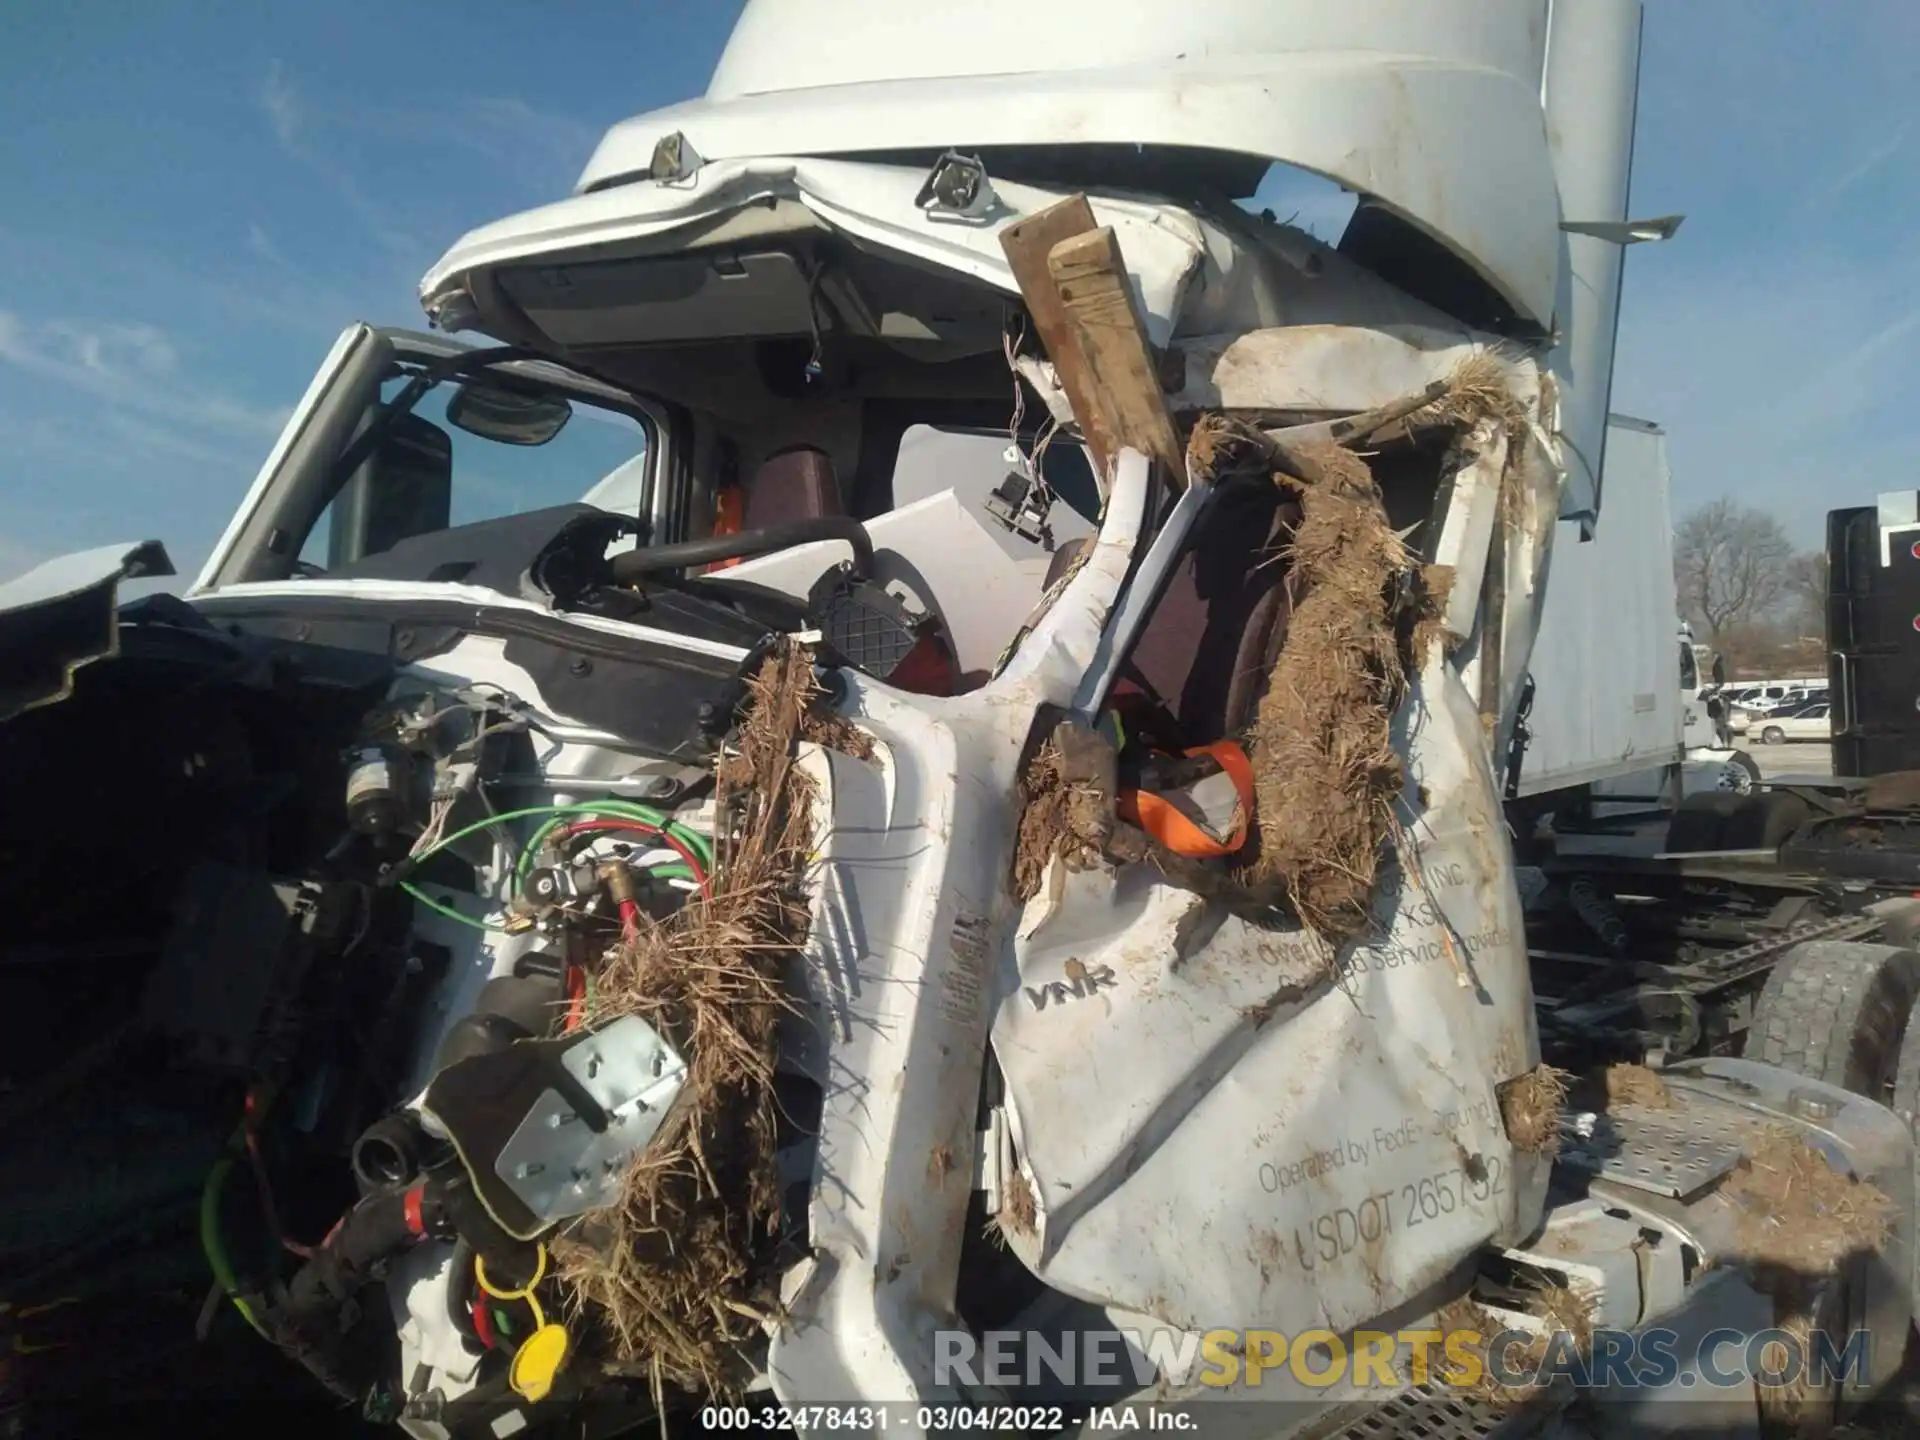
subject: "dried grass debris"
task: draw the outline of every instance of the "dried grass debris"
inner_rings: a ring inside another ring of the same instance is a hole
[[[1455,649],[1464,637],[1456,637],[1445,629],[1444,620],[1457,574],[1454,566],[1428,563],[1420,568],[1419,592],[1415,600],[1415,621],[1410,665],[1420,666],[1436,645],[1446,652]]]
[[[1113,830],[1115,755],[1103,736],[1063,721],[1032,755],[1018,781],[1021,806],[1010,880],[1015,897],[1024,901],[1039,893],[1049,863],[1058,855],[1071,869],[1091,868],[1098,860]]]
[[[1555,1346],[1561,1336],[1582,1362],[1591,1357],[1595,1308],[1592,1298],[1544,1274],[1533,1277],[1525,1296],[1526,1312],[1537,1324],[1526,1331],[1528,1339],[1519,1340],[1523,1328],[1464,1295],[1438,1310],[1434,1324],[1444,1334],[1470,1333],[1479,1336],[1479,1344],[1469,1348],[1474,1363],[1457,1370],[1449,1362],[1437,1368],[1438,1381],[1503,1411],[1512,1409],[1540,1394],[1535,1381],[1550,1358],[1557,1373],[1566,1351]],[[1494,1347],[1500,1348],[1496,1375]],[[1517,1385],[1502,1376],[1521,1381]]]
[[[1785,1126],[1768,1126],[1723,1185],[1720,1193],[1738,1209],[1730,1262],[1745,1265],[1754,1287],[1774,1300],[1774,1326],[1790,1338],[1767,1346],[1778,1354],[1763,1354],[1757,1395],[1766,1434],[1799,1434],[1807,1420],[1818,1420],[1827,1407],[1811,1385],[1806,1369],[1816,1331],[1826,1334],[1837,1349],[1846,1342],[1840,1273],[1859,1255],[1878,1251],[1886,1242],[1893,1222],[1893,1202],[1875,1186],[1834,1169],[1824,1154],[1799,1133]],[[1764,1375],[1782,1376],[1782,1383],[1768,1383]],[[1797,1364],[1784,1352],[1797,1349]]]
[[[987,1220],[988,1235],[998,1244],[1004,1246],[1009,1236],[1031,1236],[1037,1233],[1038,1207],[1031,1185],[1023,1171],[1016,1167],[1008,1174],[997,1212]]]
[[[614,1362],[644,1367],[658,1393],[668,1386],[724,1395],[744,1383],[743,1352],[760,1341],[779,1304],[769,1284],[779,1202],[773,1081],[778,1022],[790,1002],[782,980],[784,963],[805,937],[808,911],[802,885],[811,839],[810,784],[795,763],[795,748],[816,695],[810,655],[792,645],[767,660],[751,683],[734,754],[717,768],[720,833],[709,896],[642,930],[596,978],[594,1018],[637,1014],[672,1038],[688,1059],[689,1077],[680,1100],[651,1144],[630,1166],[619,1202],[592,1215],[556,1253],[576,1309],[589,1313]]]
[[[1646,1066],[1638,1064],[1615,1064],[1605,1068],[1600,1077],[1600,1084],[1608,1106],[1625,1105],[1649,1109],[1673,1109],[1675,1104],[1671,1090],[1659,1074]]]
[[[1816,1277],[1831,1275],[1848,1257],[1881,1248],[1892,1225],[1893,1202],[1878,1188],[1834,1169],[1824,1154],[1799,1134],[1783,1126],[1768,1127],[1726,1181],[1721,1191],[1740,1211],[1734,1234],[1739,1258],[1757,1270]]]
[[[1484,420],[1494,420],[1505,432],[1510,442],[1519,440],[1529,428],[1529,418],[1522,402],[1513,392],[1506,361],[1494,350],[1477,349],[1460,361],[1448,377],[1443,395],[1410,415],[1406,423],[1409,429],[1448,427],[1468,429]]]
[[[1786,1377],[1783,1383],[1760,1382],[1758,1390],[1763,1427],[1767,1434],[1798,1434],[1806,1420],[1818,1419],[1825,1406],[1812,1387],[1805,1369],[1816,1331],[1825,1333],[1839,1348],[1845,1341],[1839,1274],[1856,1256],[1877,1251],[1886,1243],[1893,1222],[1893,1202],[1875,1186],[1834,1169],[1824,1154],[1799,1133],[1784,1126],[1768,1126],[1722,1186],[1721,1194],[1738,1209],[1730,1262],[1744,1264],[1755,1288],[1774,1300],[1774,1325],[1790,1339],[1768,1345],[1782,1354],[1761,1356],[1763,1373]],[[1788,1346],[1798,1349],[1798,1364],[1786,1363]]]
[[[1543,1063],[1520,1075],[1501,1083],[1496,1090],[1506,1133],[1516,1149],[1526,1153],[1552,1155],[1557,1153],[1560,1145],[1560,1118],[1568,1090],[1569,1073]]]
[[[842,716],[830,713],[811,703],[803,712],[799,734],[802,739],[861,761],[871,761],[876,753],[873,737]]]
[[[1253,890],[1280,884],[1304,926],[1335,943],[1365,930],[1382,849],[1392,830],[1393,804],[1404,785],[1403,767],[1391,744],[1390,723],[1408,689],[1394,614],[1396,579],[1409,569],[1410,553],[1389,525],[1374,478],[1364,459],[1334,444],[1302,447],[1317,482],[1275,477],[1298,493],[1303,516],[1286,550],[1292,567],[1286,583],[1295,598],[1285,637],[1246,743],[1254,773],[1257,857],[1240,878]]]

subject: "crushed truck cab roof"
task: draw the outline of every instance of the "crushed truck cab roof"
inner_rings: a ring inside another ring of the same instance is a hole
[[[623,121],[604,137],[576,187],[583,194],[656,176],[661,143],[679,134],[683,150],[709,161],[773,154],[851,157],[881,151],[1111,149],[1207,152],[1257,176],[1269,161],[1295,165],[1377,198],[1453,249],[1525,317],[1544,328],[1553,314],[1560,253],[1554,169],[1540,103],[1547,44],[1547,0],[1507,0],[1467,11],[1410,0],[1373,0],[1331,8],[1312,0],[1208,0],[1116,10],[1098,0],[1069,0],[1044,6],[1001,0],[961,7],[901,7],[882,0],[845,0],[826,8],[796,0],[753,0],[737,25],[704,97]]]

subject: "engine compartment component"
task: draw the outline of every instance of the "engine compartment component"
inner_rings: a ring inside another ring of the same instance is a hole
[[[293,1364],[254,1377],[276,1404],[299,1406],[315,1381],[374,1423],[425,1417],[452,1434],[563,1393],[618,1397],[569,1337],[545,1240],[556,1223],[602,1203],[673,1108],[687,1069],[676,1041],[637,1016],[587,1024],[587,999],[605,952],[703,891],[714,863],[697,785],[605,777],[611,787],[672,794],[681,814],[596,791],[596,778],[548,772],[639,763],[596,744],[534,741],[541,712],[503,685],[455,682],[328,646],[218,631],[173,610],[124,621],[119,654],[84,668],[65,702],[0,726],[0,754],[31,824],[5,827],[3,890],[18,924],[0,958],[6,1125],[17,1131],[0,1174],[9,1196],[45,1193],[0,1248],[0,1293],[14,1309],[57,1299],[85,1346],[128,1344],[111,1312],[138,1292],[157,1317],[120,1400],[92,1394],[69,1367],[41,1360],[8,1371],[0,1406],[46,1417],[138,1402],[142,1384],[235,1395],[232,1337],[251,1330]],[[76,1143],[100,1157],[97,1183],[48,1187],[28,1177],[69,1171]],[[112,865],[94,860],[100,816],[117,829]],[[437,1299],[414,1307],[422,1275]]]

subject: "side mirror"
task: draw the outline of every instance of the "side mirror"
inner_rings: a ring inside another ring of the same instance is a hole
[[[1727,672],[1724,656],[1716,654],[1713,660],[1711,670],[1713,681],[1716,687],[1723,687],[1727,682]]]
[[[572,417],[572,405],[561,396],[511,388],[481,379],[465,381],[449,398],[444,412],[449,423],[476,436],[501,443],[522,446],[544,445],[556,437]]]
[[[450,436],[438,426],[412,413],[398,417],[380,444],[342,488],[332,504],[327,568],[337,569],[387,550],[401,540],[447,528],[451,520],[452,448]]]

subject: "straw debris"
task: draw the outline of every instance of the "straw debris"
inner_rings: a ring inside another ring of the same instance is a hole
[[[1102,736],[1063,721],[1035,753],[1020,776],[1019,791],[1022,805],[1012,866],[1011,885],[1016,898],[1027,901],[1039,892],[1048,866],[1059,855],[1071,869],[1087,869],[1096,864],[1112,832],[1115,755]]]
[[[1754,1287],[1774,1300],[1776,1326],[1791,1338],[1768,1346],[1782,1353],[1761,1356],[1766,1373],[1798,1376],[1790,1383],[1759,1385],[1760,1411],[1769,1434],[1797,1433],[1797,1427],[1819,1408],[1804,1367],[1815,1331],[1823,1331],[1843,1342],[1844,1315],[1839,1314],[1837,1276],[1854,1256],[1879,1250],[1892,1226],[1892,1202],[1877,1187],[1835,1170],[1824,1155],[1799,1134],[1783,1126],[1768,1127],[1720,1191],[1739,1210],[1734,1231],[1735,1260],[1747,1265]],[[1783,1364],[1787,1344],[1798,1349],[1800,1366]]]
[[[1543,1063],[1521,1075],[1500,1083],[1496,1091],[1507,1135],[1516,1149],[1528,1153],[1553,1155],[1558,1152],[1560,1141],[1560,1115],[1567,1093],[1568,1073]]]
[[[1892,1202],[1877,1187],[1834,1170],[1823,1154],[1795,1132],[1784,1127],[1769,1127],[1723,1186],[1722,1193],[1740,1210],[1734,1238],[1740,1257],[1755,1268],[1825,1278],[1851,1255],[1877,1250],[1886,1240],[1892,1221]]]
[[[1672,1109],[1675,1104],[1672,1093],[1660,1075],[1646,1066],[1637,1064],[1617,1064],[1606,1067],[1600,1079],[1608,1105],[1627,1105],[1650,1109]]]
[[[809,653],[798,646],[768,658],[751,685],[733,756],[718,768],[718,812],[722,818],[710,896],[649,927],[617,953],[596,981],[595,1017],[637,1014],[672,1038],[689,1060],[689,1080],[672,1114],[628,1172],[620,1202],[587,1218],[556,1254],[576,1308],[593,1317],[614,1361],[645,1366],[657,1395],[667,1386],[725,1394],[744,1383],[742,1352],[759,1341],[779,1306],[768,1282],[779,1204],[773,1081],[778,1020],[790,1003],[781,980],[783,962],[806,936],[807,907],[801,884],[811,837],[810,786],[794,762],[815,690]]]
[[[1437,1312],[1435,1324],[1444,1334],[1466,1332],[1480,1336],[1480,1343],[1470,1349],[1474,1362],[1456,1369],[1449,1363],[1439,1368],[1437,1380],[1504,1411],[1538,1396],[1538,1388],[1531,1383],[1551,1358],[1556,1372],[1569,1344],[1583,1363],[1592,1353],[1594,1304],[1590,1298],[1542,1275],[1528,1288],[1525,1312],[1538,1323],[1538,1329],[1520,1341],[1521,1328],[1467,1297],[1456,1299]]]
[[[1023,816],[1012,884],[1019,898],[1034,896],[1054,854],[1083,858],[1095,848],[1122,862],[1151,857],[1178,882],[1252,911],[1284,902],[1305,928],[1334,946],[1366,930],[1382,852],[1396,834],[1394,807],[1406,784],[1403,766],[1391,743],[1391,721],[1408,693],[1409,679],[1435,647],[1451,644],[1441,621],[1455,577],[1451,566],[1421,565],[1390,523],[1369,462],[1351,447],[1375,432],[1363,425],[1340,444],[1324,436],[1346,432],[1305,427],[1319,439],[1262,430],[1242,420],[1211,412],[1197,417],[1187,437],[1187,469],[1195,477],[1265,475],[1297,496],[1302,516],[1281,553],[1291,605],[1287,630],[1244,743],[1254,772],[1255,803],[1245,860],[1228,877],[1107,828],[1094,844],[1094,815],[1068,816],[1074,788],[1058,757],[1041,750],[1022,779]],[[1394,426],[1467,428],[1491,417],[1517,438],[1530,423],[1501,359],[1491,352],[1475,352],[1442,384],[1381,409]],[[1102,820],[1111,815],[1111,786],[1097,796]]]
[[[1352,450],[1326,442],[1288,446],[1265,436],[1277,482],[1297,492],[1303,514],[1287,551],[1294,602],[1284,643],[1258,710],[1248,747],[1255,771],[1257,857],[1242,878],[1253,889],[1283,881],[1293,910],[1305,926],[1335,944],[1364,930],[1383,847],[1394,831],[1393,806],[1405,783],[1401,762],[1391,747],[1390,721],[1407,693],[1408,677],[1445,636],[1440,623],[1454,578],[1449,566],[1413,567],[1414,556],[1389,522],[1368,462]],[[1517,437],[1528,422],[1497,355],[1478,351],[1456,367],[1442,394],[1407,417],[1407,424],[1465,427],[1491,417]],[[1193,432],[1216,467],[1241,455],[1203,421]]]
[[[1445,630],[1443,622],[1456,577],[1455,566],[1428,563],[1420,569],[1419,593],[1415,601],[1416,616],[1411,660],[1415,666],[1422,664],[1436,645],[1449,652],[1457,648],[1461,640]]]
[[[1030,1236],[1036,1234],[1038,1214],[1037,1203],[1030,1184],[1022,1170],[1015,1167],[1008,1176],[998,1210],[987,1222],[988,1233],[999,1245],[1004,1245],[1009,1235]]]
[[[1498,353],[1483,348],[1464,358],[1449,376],[1445,393],[1407,418],[1409,430],[1445,426],[1466,430],[1483,420],[1494,420],[1513,443],[1525,435],[1530,423],[1525,408],[1513,392],[1508,379],[1506,365]]]
[[[809,705],[803,712],[799,734],[802,739],[861,761],[871,761],[875,753],[874,741],[871,735],[841,716],[825,712],[817,706]]]
[[[1319,480],[1275,477],[1298,493],[1303,515],[1287,549],[1295,601],[1284,641],[1246,743],[1255,778],[1256,857],[1241,878],[1255,890],[1280,883],[1302,924],[1335,944],[1365,929],[1381,851],[1392,827],[1392,804],[1404,785],[1403,770],[1390,741],[1390,721],[1406,693],[1407,681],[1396,630],[1395,579],[1409,569],[1410,552],[1390,527],[1367,462],[1337,445],[1302,446],[1300,457]]]

